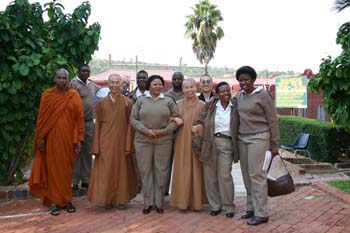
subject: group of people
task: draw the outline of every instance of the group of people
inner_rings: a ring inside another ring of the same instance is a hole
[[[236,71],[236,78],[242,88],[235,97],[231,97],[231,86],[226,82],[217,83],[213,92],[213,79],[205,75],[200,78],[200,95],[196,96],[197,86],[196,81],[191,78],[184,79],[184,75],[177,71],[172,76],[172,88],[163,94],[164,78],[158,75],[150,75],[144,70],[139,71],[136,77],[137,85],[136,89],[126,94],[122,92],[123,80],[119,74],[111,74],[108,78],[109,94],[95,103],[94,98],[100,87],[88,79],[91,68],[85,64],[78,67],[78,76],[69,82],[68,72],[63,69],[57,70],[54,78],[56,86],[43,92],[38,115],[34,148],[35,157],[29,183],[31,192],[39,196],[45,205],[50,206],[49,212],[53,215],[58,215],[61,208],[65,208],[69,212],[77,211],[72,203],[72,189],[88,188],[88,199],[91,203],[109,208],[125,209],[127,204],[142,189],[144,203],[143,214],[148,214],[154,210],[160,214],[164,213],[164,196],[170,193],[170,205],[180,209],[200,211],[206,203],[210,205],[210,215],[215,216],[223,211],[228,219],[235,215],[234,194],[234,184],[231,173],[233,163],[240,162],[245,187],[247,191],[247,211],[240,218],[249,219],[247,225],[258,225],[268,221],[267,204],[267,172],[262,170],[265,151],[270,150],[274,156],[278,153],[278,126],[277,115],[271,95],[261,87],[254,86],[257,75],[253,67],[243,66]]]

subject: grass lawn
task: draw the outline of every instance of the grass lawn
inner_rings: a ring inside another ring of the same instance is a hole
[[[341,180],[343,181],[331,181],[326,183],[341,190],[347,193],[350,193],[350,180],[345,181]]]

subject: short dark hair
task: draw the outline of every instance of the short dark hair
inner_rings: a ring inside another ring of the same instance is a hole
[[[248,66],[243,66],[239,68],[236,72],[236,80],[238,80],[240,75],[242,74],[246,74],[250,76],[252,80],[256,80],[257,76],[257,73],[256,72],[252,67]]]
[[[151,83],[153,80],[157,79],[161,80],[163,87],[165,83],[164,78],[158,75],[151,75],[146,81],[145,89],[148,90],[149,90]]]
[[[86,67],[90,68],[90,66],[88,64],[84,63],[82,65],[81,63],[78,67],[79,72],[83,67]]]
[[[140,70],[137,72],[136,79],[139,75],[139,74],[143,73],[147,74],[148,77],[148,73],[144,70]]]
[[[173,73],[172,78],[173,79],[175,78],[173,77],[180,76],[183,78],[184,78],[184,76],[182,72],[178,71],[177,71]]]
[[[220,82],[216,85],[215,90],[215,91],[218,95],[219,91],[219,88],[222,86],[228,85],[230,88],[230,86],[227,82],[223,81],[221,82]]]

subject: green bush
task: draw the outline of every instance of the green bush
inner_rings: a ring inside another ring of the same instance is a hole
[[[346,132],[341,129],[337,129],[332,123],[304,118],[303,117],[285,116],[280,115],[279,118],[280,146],[281,145],[293,144],[297,136],[300,132],[311,134],[310,142],[308,148],[310,152],[312,158],[318,161],[327,162],[332,162],[330,163],[338,162],[350,157],[349,155],[350,151],[350,133]]]
[[[84,2],[74,10],[72,14],[63,14],[63,6],[56,0],[52,0],[43,7],[38,3],[31,3],[27,0],[15,0],[10,3],[4,11],[0,11],[0,142],[0,184],[21,183],[23,175],[21,169],[32,153],[33,138],[38,106],[42,91],[53,85],[53,76],[56,69],[60,67],[68,68],[72,76],[79,64],[90,62],[93,53],[97,48],[100,32],[100,25],[96,23],[89,25],[87,23],[92,9],[88,2]]]

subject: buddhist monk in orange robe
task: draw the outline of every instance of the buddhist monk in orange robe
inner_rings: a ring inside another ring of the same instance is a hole
[[[76,156],[80,149],[82,141],[84,140],[84,123],[83,104],[79,95],[75,90],[69,88],[69,75],[67,70],[63,69],[57,69],[55,76],[55,87],[45,90],[41,97],[39,112],[38,113],[34,149],[35,156],[29,182],[29,188],[31,192],[40,197],[44,205],[51,206],[49,212],[53,215],[59,215],[59,207],[63,207],[69,212],[75,212],[75,208],[72,204],[72,187],[71,189],[73,167]]]
[[[116,74],[111,74],[108,79],[108,83],[110,91],[109,95],[101,100],[96,104],[95,113],[96,119],[94,137],[91,152],[95,157],[93,164],[92,173],[88,193],[88,200],[97,205],[101,205],[110,208],[114,205],[119,209],[125,209],[127,203],[137,195],[137,176],[134,167],[131,154],[133,150],[132,134],[130,120],[130,115],[132,107],[132,101],[127,97],[123,96],[120,92],[122,81],[120,75]]]

